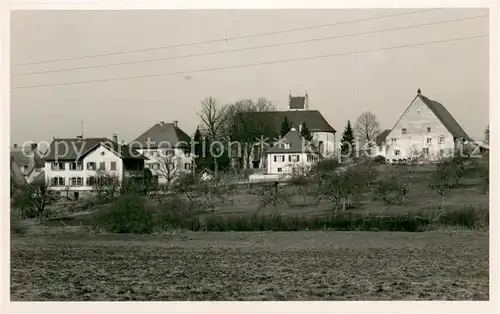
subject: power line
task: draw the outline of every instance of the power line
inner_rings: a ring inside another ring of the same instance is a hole
[[[230,40],[234,40],[245,39],[264,36],[294,32],[303,30],[307,30],[341,25],[386,18],[414,14],[439,10],[437,7],[432,9],[427,9],[421,10],[387,15],[362,19],[338,22],[334,23],[298,28],[262,33],[222,38],[210,40],[164,46],[123,51],[98,54],[83,56],[71,57],[40,61],[13,64],[16,66],[23,66],[37,64],[58,62],[61,61],[67,61],[81,59],[86,59],[99,57],[112,56],[131,53],[177,48],[211,43],[224,42]]]
[[[225,50],[192,54],[177,56],[142,60],[128,61],[116,63],[105,64],[68,68],[62,69],[48,70],[20,73],[15,73],[14,76],[23,76],[41,74],[63,72],[96,68],[112,67],[116,66],[152,62],[154,62],[192,57],[196,57],[245,51],[283,46],[305,43],[322,41],[356,36],[380,33],[421,27],[425,26],[436,25],[467,20],[471,20],[486,17],[489,15],[483,15],[479,16],[469,17],[450,20],[440,21],[420,24],[401,27],[390,28],[388,29],[364,32],[318,38],[274,44],[265,45],[242,48],[237,49]]]
[[[273,61],[257,63],[237,65],[213,68],[194,70],[153,74],[145,75],[114,78],[94,80],[80,81],[38,85],[30,85],[14,87],[11,89],[37,88],[42,87],[59,86],[79,84],[85,84],[102,82],[146,78],[175,75],[206,72],[213,71],[247,67],[267,65],[274,64],[295,62],[305,60],[318,59],[332,57],[374,52],[404,48],[452,42],[477,38],[486,37],[489,35],[485,35],[479,35],[438,41],[417,43],[413,44],[367,50],[357,51],[335,54],[330,54],[307,57],[305,57]]]

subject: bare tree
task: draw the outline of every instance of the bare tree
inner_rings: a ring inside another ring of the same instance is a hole
[[[276,126],[271,125],[260,116],[253,113],[257,112],[276,111],[274,103],[261,96],[255,103],[249,99],[240,100],[229,106],[226,112],[226,119],[225,128],[227,137],[244,145],[244,151],[238,155],[239,164],[240,168],[244,165],[247,169],[250,168],[250,157],[254,149],[257,149],[261,158],[265,149],[263,146],[264,142],[261,138],[270,137]],[[258,148],[256,144],[261,144]]]
[[[31,184],[26,183],[18,186],[17,193],[14,195],[13,206],[19,208],[23,211],[23,216],[31,216],[36,217],[41,220],[43,216],[47,216],[49,213],[47,210],[47,206],[51,204],[57,200],[54,192],[50,188],[50,182],[42,182],[36,181]],[[28,209],[32,209],[33,207],[36,211],[25,211]]]
[[[180,156],[168,155],[159,160],[159,165],[158,174],[166,180],[167,182],[166,188],[169,189],[173,180],[178,176],[180,172],[179,169],[180,164],[179,159],[180,161]]]
[[[93,185],[95,191],[99,199],[106,198],[112,200],[116,197],[119,192],[120,188],[120,184],[118,176],[116,174],[110,173],[104,170],[97,170],[94,178]]]
[[[359,143],[364,146],[369,155],[371,152],[371,150],[374,145],[376,136],[380,133],[380,129],[378,121],[376,117],[373,113],[366,111],[359,116],[355,124],[355,131],[356,137]]]
[[[222,139],[222,127],[224,123],[225,119],[225,113],[227,109],[227,105],[219,105],[215,99],[211,97],[203,99],[201,110],[198,115],[201,120],[201,127],[203,131],[207,134],[212,143],[221,139]],[[217,157],[213,155],[214,164],[215,176],[218,177],[218,164]]]

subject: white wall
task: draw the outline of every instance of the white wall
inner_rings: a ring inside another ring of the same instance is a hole
[[[313,141],[319,145],[319,142],[322,141],[323,143],[323,150],[320,152],[323,156],[328,157],[334,157],[335,155],[335,133],[325,132],[310,132],[313,137]]]
[[[454,140],[452,135],[430,109],[418,98],[413,103],[407,110],[388,135],[386,140],[387,147],[385,157],[391,161],[410,158],[423,153],[423,148],[429,148],[429,155],[425,157],[425,160],[435,160],[439,158],[441,149],[446,154],[454,151]],[[444,135],[444,142],[439,145],[439,137]],[[406,128],[406,134],[402,134],[402,128]],[[431,144],[427,143],[427,138],[431,138]],[[395,155],[398,149],[400,155]],[[427,127],[431,128],[430,132],[427,131]]]
[[[164,170],[165,164],[165,158],[172,158],[170,162],[175,163],[175,167],[171,173],[171,175],[177,176],[183,173],[189,173],[192,171],[193,163],[193,159],[191,154],[187,155],[180,149],[176,148],[174,150],[174,157],[167,157],[167,149],[163,148],[164,149],[137,149],[139,152],[148,158],[145,162],[145,168],[149,168],[151,170],[152,174],[158,176],[158,183],[163,184],[167,183],[167,177]],[[189,169],[185,169],[185,164],[189,164],[191,165]]]
[[[65,170],[52,170],[52,162],[45,162],[45,181],[49,180],[55,177],[63,177],[65,180],[65,186],[50,186],[51,190],[65,191],[68,187],[70,191],[92,191],[94,187],[87,185],[87,178],[91,176],[96,176],[97,172],[94,170],[87,170],[87,162],[95,162],[98,170],[101,162],[105,162],[105,172],[116,175],[121,181],[123,178],[123,163],[120,157],[101,145],[101,146],[90,153],[83,159],[83,170],[70,170],[70,162],[64,161]],[[71,177],[83,177],[83,186],[71,186]],[[116,162],[116,171],[111,171],[111,162]]]
[[[310,166],[315,162],[307,162],[307,153],[281,153],[277,154],[271,153],[267,155],[267,174],[282,174],[291,173],[293,168],[297,166],[302,166],[306,167]],[[288,156],[293,156],[295,155],[299,155],[299,162],[290,162]],[[280,160],[278,157],[276,163],[274,160],[274,156],[284,156],[285,158],[283,162],[279,161]],[[278,171],[278,168],[282,168],[281,172]]]

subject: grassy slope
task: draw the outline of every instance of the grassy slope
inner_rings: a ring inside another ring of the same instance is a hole
[[[474,299],[488,299],[488,233],[458,232],[449,233],[321,232],[266,233],[255,232],[251,233],[187,233],[170,236],[92,235],[64,235],[48,237],[13,237],[11,241],[11,300],[260,300],[308,300],[447,299],[453,300]]]

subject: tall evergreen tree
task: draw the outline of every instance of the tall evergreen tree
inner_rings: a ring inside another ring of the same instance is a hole
[[[199,128],[197,128],[194,135],[193,139],[194,143],[194,151],[190,153],[195,154],[195,164],[197,169],[201,169],[201,170],[206,166],[205,163],[206,156],[203,156],[203,149],[202,151],[203,143],[205,142],[205,138],[203,137]],[[206,143],[205,143],[205,151],[206,149]]]
[[[305,122],[303,122],[302,125],[300,133],[300,135],[306,139],[307,141],[311,141],[313,137],[308,128],[307,127]]]
[[[282,137],[286,135],[291,129],[291,124],[288,120],[286,115],[281,124],[280,130],[280,134]]]
[[[349,119],[342,135],[341,144],[341,152],[343,156],[347,156],[347,155],[351,156],[354,154],[355,150],[355,142],[354,133],[350,122]]]

